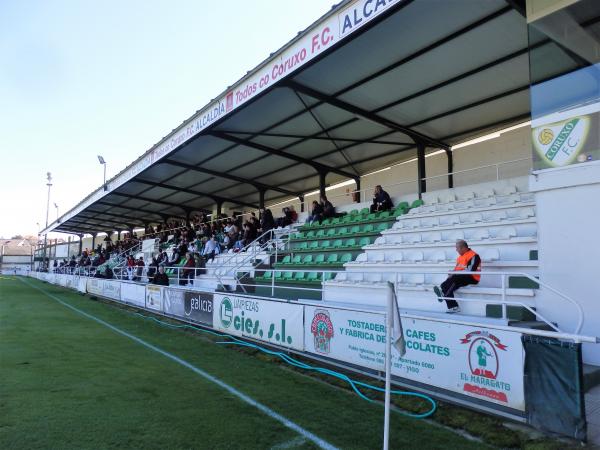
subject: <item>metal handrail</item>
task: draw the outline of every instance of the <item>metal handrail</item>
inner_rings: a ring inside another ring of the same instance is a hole
[[[237,269],[247,264],[248,260],[256,259],[257,251],[257,243],[260,251],[265,251],[275,240],[273,237],[275,233],[274,229],[269,229],[245,247],[238,252],[230,255],[228,260],[220,264],[215,270],[215,274],[221,287],[224,289],[225,287],[222,281],[221,274],[218,268],[228,267],[227,263],[235,258],[237,259],[239,254],[245,252],[245,256],[242,261],[235,264],[232,270],[235,275],[237,285]],[[268,235],[271,238],[262,244],[261,245],[260,240]],[[249,249],[253,249],[250,254],[246,251]],[[275,243],[276,252],[277,250],[277,243]]]
[[[538,312],[519,302],[511,302],[506,300],[507,291],[506,280],[508,276],[519,276],[527,278],[542,287],[552,292],[575,306],[577,313],[577,325],[574,334],[579,333],[583,325],[584,316],[582,306],[572,298],[550,286],[529,274],[521,272],[493,272],[483,271],[477,272],[448,270],[446,271],[407,272],[399,271],[378,271],[377,274],[391,274],[395,275],[395,280],[394,284],[397,290],[400,284],[398,279],[398,275],[405,274],[413,275],[418,274],[430,275],[435,274],[446,274],[450,275],[454,274],[467,275],[471,274],[485,276],[501,276],[502,286],[501,284],[502,296],[500,301],[496,300],[492,303],[501,303],[503,306],[503,317],[506,317],[506,306],[519,303],[519,306],[524,306],[551,327],[555,328],[554,324],[545,318]],[[274,295],[275,277],[275,272],[289,272],[293,273],[302,272],[320,272],[322,281],[325,273],[334,273],[371,274],[374,272],[356,272],[358,271],[349,272],[342,270],[310,269],[289,269],[285,269],[271,270],[271,279],[272,295]],[[314,288],[294,286],[295,287],[283,286],[277,286],[278,289],[304,290],[309,291],[323,292],[323,288]],[[485,303],[488,301],[481,299],[469,299],[469,301],[481,302]],[[258,286],[255,284],[245,284],[245,286]],[[279,282],[287,280],[278,279]]]
[[[414,184],[421,180],[429,180],[446,177],[453,175],[479,170],[492,167],[496,167],[496,181],[499,181],[499,167],[505,165],[511,164],[516,162],[531,161],[531,158],[521,158],[517,159],[491,164],[450,172],[444,174],[414,179],[386,185],[386,188],[389,188],[399,186],[406,184]],[[358,193],[366,193],[372,191],[373,188],[364,188],[366,189],[355,190],[342,194],[330,196],[330,199],[342,197]]]

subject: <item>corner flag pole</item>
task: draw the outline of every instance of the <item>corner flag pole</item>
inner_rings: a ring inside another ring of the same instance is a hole
[[[389,433],[391,402],[391,374],[392,344],[402,358],[406,352],[406,347],[404,337],[395,290],[394,283],[388,282],[386,322],[385,359],[385,384],[384,417],[384,433],[383,450],[389,450]]]
[[[384,418],[384,431],[383,450],[389,450],[389,435],[391,390],[391,360],[393,317],[393,286],[388,286],[387,300],[386,323],[385,358],[385,385]]]

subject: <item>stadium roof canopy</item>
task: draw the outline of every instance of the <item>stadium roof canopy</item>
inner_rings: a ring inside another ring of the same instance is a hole
[[[187,217],[190,213],[226,203],[248,209],[292,197],[347,179],[353,179],[418,153],[423,173],[425,149],[446,149],[458,142],[530,118],[527,28],[521,0],[490,0],[474,2],[467,0],[360,0],[342,2],[169,134],[136,161],[41,232],[54,231],[81,233],[127,229],[173,217]],[[531,44],[546,50],[548,76],[570,69],[552,65],[554,51],[561,51],[553,42],[540,40]]]

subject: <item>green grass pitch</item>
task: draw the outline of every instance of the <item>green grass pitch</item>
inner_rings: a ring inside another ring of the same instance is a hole
[[[180,358],[219,379],[338,448],[373,449],[382,447],[383,407],[379,404],[366,402],[351,393],[235,349],[216,345],[213,339],[198,333],[166,328],[132,314],[124,308],[93,300],[74,292],[30,279],[0,276],[0,449],[88,449],[127,448],[160,449],[181,448],[232,449],[317,448],[314,443],[189,369],[62,305],[45,293],[51,294],[63,301]],[[483,444],[470,441],[441,427],[392,413],[391,448],[482,448]]]

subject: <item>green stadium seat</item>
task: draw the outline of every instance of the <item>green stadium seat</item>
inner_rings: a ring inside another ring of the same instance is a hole
[[[323,227],[328,226],[331,222],[332,221],[328,218],[327,218],[323,220],[320,225]]]
[[[315,233],[317,233],[313,230],[309,231],[306,235],[306,238],[309,239],[311,239],[315,237]]]
[[[296,245],[295,248],[297,250],[306,250],[308,247],[308,242],[304,241]]]
[[[281,272],[275,272],[275,280],[281,280],[283,277],[283,273]]]
[[[287,271],[289,272],[283,272],[283,280],[292,280],[295,273]]]
[[[263,275],[261,276],[257,276],[256,279],[262,281],[266,281],[271,280],[272,276],[272,271],[265,271]]]
[[[316,232],[315,238],[321,238],[325,236],[325,230],[323,230],[321,229]]]
[[[370,221],[372,221],[377,220],[378,216],[378,214],[376,213],[369,213],[365,218],[365,220]]]
[[[318,254],[315,259],[313,264],[320,265],[324,264],[325,260],[325,255],[323,254]]]
[[[341,219],[338,217],[334,217],[336,218],[332,218],[330,224],[332,225],[336,225],[340,223]]]
[[[301,264],[302,262],[302,255],[295,255],[291,261],[291,264]],[[308,256],[310,256],[309,254]]]
[[[411,205],[410,207],[411,209],[416,208],[423,205],[424,204],[423,200],[419,199],[416,199]]]
[[[368,224],[364,226],[362,230],[362,233],[372,233],[374,232],[374,228],[373,224]]]
[[[293,279],[296,281],[304,281],[305,279],[305,272],[295,272],[294,275]]]
[[[391,212],[389,211],[382,211],[377,215],[377,219],[382,219],[389,218],[391,216]]]
[[[357,242],[356,239],[352,238],[345,240],[345,244],[344,247],[349,248],[355,247],[357,246]]]
[[[340,263],[342,264],[353,261],[352,260],[352,254],[350,253],[346,253],[342,255],[340,259]]]
[[[291,257],[290,255],[286,255],[282,260],[281,263],[284,264],[289,264],[291,261]]]
[[[304,264],[312,264],[313,262],[313,255],[311,254],[307,254],[309,255],[305,255],[301,263]]]
[[[332,237],[336,235],[336,231],[335,228],[330,228],[326,231],[325,236],[326,237]]]
[[[358,246],[362,247],[371,243],[369,237],[364,237],[360,239],[358,243]]]
[[[354,223],[360,222],[364,220],[366,216],[361,213],[362,214],[358,214],[354,216],[353,215],[351,222]]]
[[[330,248],[331,246],[331,241],[327,240],[323,240],[325,241],[321,241],[320,246],[321,249],[325,250]]]
[[[354,216],[355,215],[348,214],[341,219],[340,224],[347,224],[351,223]]]
[[[404,201],[405,202],[400,202],[396,207],[396,209],[402,209],[406,210],[410,208],[410,207],[409,203]]]
[[[310,242],[307,249],[314,250],[318,249],[319,245],[319,241],[315,241],[317,240]]]
[[[370,213],[370,209],[367,207],[366,207],[362,209],[361,208],[360,212],[362,215],[366,215]]]
[[[337,253],[333,253],[329,255],[326,261],[326,264],[337,264],[338,262],[338,255]]]
[[[347,234],[357,234],[361,232],[359,224],[351,227],[349,233]]]
[[[323,274],[323,281],[333,280],[332,279],[336,277],[335,276],[336,274],[334,273],[328,272]]]
[[[354,209],[350,211],[349,215],[352,216],[356,215],[360,212],[356,209]]]
[[[342,228],[338,229],[337,235],[340,236],[344,236],[350,234],[349,229],[346,227],[340,227]]]
[[[297,240],[306,238],[305,237],[305,233],[303,232],[297,232],[293,234],[291,238]]]
[[[343,247],[343,240],[339,239],[338,239],[333,242],[332,248],[339,248]]]
[[[403,208],[397,208],[393,210],[392,214],[395,218],[396,217],[406,214],[408,210]]]
[[[317,272],[309,272],[306,278],[306,281],[313,282],[319,281],[319,273]]]
[[[379,233],[388,229],[388,224],[386,223],[380,223],[376,228],[375,232],[376,230]]]

